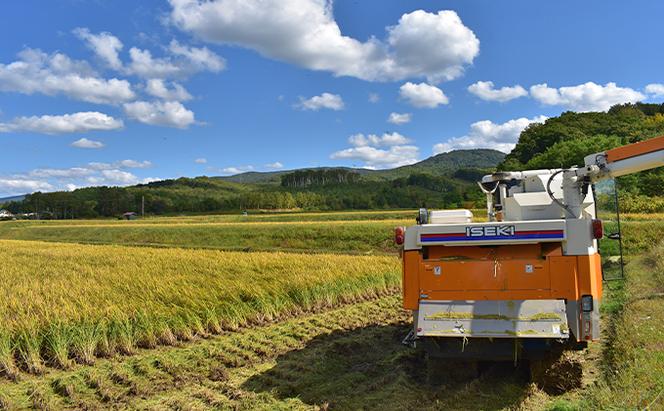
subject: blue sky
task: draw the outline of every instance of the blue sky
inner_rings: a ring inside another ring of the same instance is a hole
[[[333,165],[385,168],[411,163],[452,149],[488,147],[509,152],[523,127],[567,110],[598,111],[625,101],[664,101],[664,51],[662,47],[664,3],[652,1],[533,2],[529,1],[426,1],[220,0],[202,3],[196,0],[102,1],[70,0],[3,2],[0,29],[0,197],[39,190],[48,191],[94,185],[124,185],[157,179]]]

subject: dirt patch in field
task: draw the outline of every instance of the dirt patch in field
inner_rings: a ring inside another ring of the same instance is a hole
[[[566,352],[558,356],[537,361],[531,361],[531,377],[538,387],[548,394],[553,395],[559,395],[572,390],[582,387],[584,378],[583,369],[583,353],[577,352]]]

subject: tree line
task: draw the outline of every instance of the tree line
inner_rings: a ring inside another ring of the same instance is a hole
[[[117,217],[126,212],[140,212],[143,205],[146,214],[153,215],[188,213],[239,212],[246,210],[282,210],[289,209],[324,210],[369,209],[435,207],[455,207],[481,205],[482,199],[474,185],[454,178],[420,174],[384,181],[367,181],[339,172],[335,177],[318,180],[317,184],[293,187],[278,185],[232,183],[209,177],[186,178],[160,181],[128,187],[94,187],[78,189],[70,192],[34,193],[29,195],[22,201],[7,203],[2,206],[13,213],[38,213],[47,218],[80,218]]]
[[[316,169],[298,170],[281,176],[281,186],[285,187],[298,188],[306,187],[314,185],[343,184],[352,184],[360,181],[360,174],[346,169],[334,168],[336,169]]]

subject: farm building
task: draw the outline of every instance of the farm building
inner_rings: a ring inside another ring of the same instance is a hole
[[[15,216],[10,212],[8,210],[0,209],[0,221],[5,220],[10,220],[15,219]]]

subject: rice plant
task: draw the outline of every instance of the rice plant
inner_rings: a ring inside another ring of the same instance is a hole
[[[253,324],[260,324],[305,311],[312,311],[377,295],[384,295],[399,286],[399,260],[393,256],[357,256],[326,254],[269,253],[261,252],[251,253],[185,249],[87,245],[7,240],[0,240],[0,280],[3,285],[0,291],[0,372],[10,377],[16,374],[17,367],[32,373],[42,373],[46,364],[66,369],[74,362],[92,364],[96,357],[133,353],[138,348],[148,348]]]

